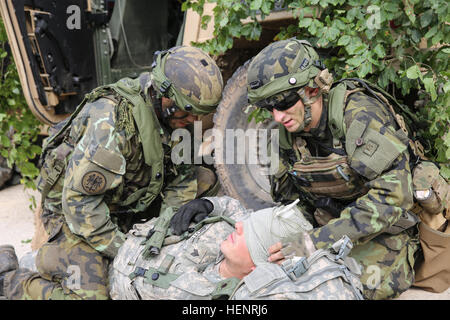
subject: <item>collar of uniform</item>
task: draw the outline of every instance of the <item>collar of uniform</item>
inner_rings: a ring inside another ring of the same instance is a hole
[[[151,104],[150,94],[149,93],[149,89],[151,85],[150,73],[148,72],[144,72],[139,75],[139,81],[141,89],[141,94],[147,104]]]

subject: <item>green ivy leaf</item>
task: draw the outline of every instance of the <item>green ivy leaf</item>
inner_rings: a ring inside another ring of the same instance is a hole
[[[397,3],[393,2],[386,2],[388,3],[384,3],[382,9],[387,10],[385,11],[393,12],[395,13],[399,11],[399,8]]]
[[[376,53],[379,58],[384,58],[386,55],[385,51],[382,45],[381,44],[377,44],[374,49],[373,49],[375,53]]]
[[[450,81],[448,81],[444,84],[443,91],[444,89],[444,93],[445,93],[449,92],[450,88]]]
[[[332,27],[331,27],[327,30],[326,34],[326,38],[330,41],[333,41],[339,36],[340,32],[340,30],[336,28]]]
[[[429,9],[422,14],[420,18],[420,24],[422,28],[424,28],[428,26],[431,22],[433,17],[433,10],[431,9]]]
[[[428,39],[432,37],[437,33],[438,28],[437,24],[436,26],[434,26],[423,36]]]
[[[357,67],[361,65],[361,64],[364,60],[364,58],[360,56],[357,56],[347,60],[347,63],[352,66],[355,67]]]
[[[365,61],[365,62],[361,64],[360,68],[358,69],[357,73],[360,78],[364,78],[368,73],[372,72],[372,65],[369,61]]]
[[[339,39],[338,44],[340,46],[345,46],[350,42],[351,38],[349,35],[344,35]]]
[[[201,22],[202,26],[202,29],[206,29],[208,25],[212,18],[211,16],[207,15],[203,16],[202,16]]]
[[[250,4],[250,9],[253,10],[258,10],[260,9],[262,4],[262,0],[253,0]]]
[[[0,141],[1,145],[5,148],[9,148],[11,145],[11,143],[9,139],[6,135],[2,135],[1,137],[0,135]]]
[[[406,72],[406,76],[410,79],[417,79],[417,78],[421,77],[421,75],[419,67],[416,65],[414,65],[409,68],[408,68]]]
[[[445,179],[450,180],[450,168],[446,166],[441,166],[440,173]],[[447,157],[448,160],[450,157],[448,156]]]
[[[306,28],[310,26],[313,20],[312,18],[303,18],[305,19],[301,19],[298,25],[300,27]]]
[[[433,78],[425,78],[424,77],[423,82],[425,86],[425,90],[430,93],[433,102],[434,101],[435,101],[437,97],[437,95],[436,88],[434,83]]]

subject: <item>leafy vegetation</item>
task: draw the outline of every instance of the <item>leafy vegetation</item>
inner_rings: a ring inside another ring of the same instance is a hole
[[[31,112],[27,105],[22,92],[17,71],[11,55],[7,49],[7,39],[5,29],[2,21],[0,18],[0,155],[6,159],[9,167],[11,168],[15,165],[20,172],[22,177],[21,182],[28,188],[36,189],[34,181],[39,172],[32,160],[41,153],[41,147],[36,144],[37,138],[40,131],[40,123]]]
[[[235,39],[243,37],[249,40],[258,40],[263,29],[260,23],[280,2],[296,19],[296,23],[282,29],[273,40],[279,40],[294,37],[308,40],[318,48],[327,50],[331,54],[324,61],[328,68],[334,72],[337,79],[348,77],[357,77],[364,78],[380,86],[410,107],[424,125],[418,134],[431,144],[425,151],[427,156],[442,164],[441,174],[450,179],[450,84],[448,80],[450,73],[448,64],[450,51],[450,15],[449,2],[445,0],[348,0],[287,0],[283,1],[269,0],[188,0],[183,3],[183,10],[191,9],[200,14],[203,28],[213,19],[214,27],[214,38],[204,43],[194,44],[213,54],[220,54],[231,48]],[[217,3],[213,11],[214,17],[202,14],[205,2]],[[268,115],[257,111],[249,115],[259,121]],[[241,23],[245,19],[250,22]]]

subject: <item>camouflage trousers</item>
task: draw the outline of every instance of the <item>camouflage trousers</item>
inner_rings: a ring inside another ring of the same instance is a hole
[[[383,234],[364,244],[356,245],[349,254],[358,261],[363,267],[361,279],[363,286],[363,294],[366,299],[374,300],[389,299],[396,298],[403,292],[410,288],[414,282],[414,264],[416,257],[419,252],[420,246],[417,234],[413,229],[417,228],[415,227],[396,235]]]
[[[26,269],[19,269],[6,274],[4,286],[5,296],[11,300],[25,299],[42,300],[109,299],[109,291],[107,286],[108,274],[108,261],[95,250],[80,238],[71,233],[65,222],[57,235],[52,238],[40,248],[36,257],[36,264],[38,272],[33,272]]]

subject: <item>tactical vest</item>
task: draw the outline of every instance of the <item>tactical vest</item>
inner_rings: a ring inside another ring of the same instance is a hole
[[[73,121],[88,102],[93,102],[101,98],[113,99],[115,103],[115,109],[117,116],[117,121],[116,125],[126,131],[136,124],[144,153],[145,163],[151,167],[151,180],[147,187],[139,189],[120,202],[119,205],[129,207],[131,212],[144,212],[160,192],[164,182],[164,157],[159,122],[152,106],[145,102],[142,93],[140,78],[136,79],[124,78],[113,84],[102,86],[95,89],[90,93],[85,95],[83,100],[69,118],[57,125],[56,132],[44,141],[40,162],[42,166],[38,183],[38,187],[42,195],[42,206],[48,194],[58,182],[62,191],[62,182],[60,178],[65,170],[76,142],[70,140],[70,129]]]
[[[295,257],[285,260],[280,266],[273,263],[264,263],[257,266],[250,274],[243,278],[242,282],[236,287],[230,298],[234,300],[241,299],[284,299],[307,300],[321,300],[325,299],[336,300],[363,300],[362,291],[362,284],[359,278],[361,274],[361,266],[352,258],[347,256],[353,246],[349,237],[345,236],[336,242],[327,250],[320,249],[315,251],[308,257]]]
[[[284,129],[280,131],[280,144],[281,152],[288,150],[294,150],[297,161],[291,165],[288,171],[298,189],[306,193],[314,200],[325,197],[346,201],[353,200],[367,193],[368,189],[364,186],[365,180],[350,167],[348,156],[352,156],[350,148],[344,149],[342,140],[347,132],[344,123],[344,109],[350,94],[357,92],[363,92],[377,98],[392,114],[400,128],[395,134],[400,141],[408,143],[414,155],[423,159],[423,153],[419,143],[414,143],[408,136],[408,128],[402,116],[395,111],[393,105],[396,101],[392,97],[388,100],[384,91],[360,79],[344,79],[334,84],[329,94],[328,111],[328,125],[333,137],[333,152],[326,157],[313,157],[307,148],[305,140],[300,137],[295,137]],[[356,145],[360,140],[363,144],[361,137],[356,137]],[[358,134],[357,130],[353,130],[352,134]],[[370,149],[370,144],[365,147]]]
[[[351,94],[357,92],[362,92],[378,100],[394,118],[399,128],[394,134],[400,142],[407,146],[410,156],[410,164],[414,181],[423,180],[423,176],[432,177],[434,182],[430,184],[429,188],[431,192],[430,198],[423,201],[415,198],[415,205],[410,211],[418,215],[425,211],[435,215],[435,211],[449,212],[449,205],[450,189],[449,185],[439,173],[437,166],[425,157],[423,147],[419,141],[411,138],[416,135],[412,131],[419,123],[417,117],[405,106],[399,103],[385,91],[361,79],[344,79],[334,84],[329,94],[328,113],[328,125],[333,137],[333,148],[339,152],[334,152],[326,157],[312,157],[306,147],[306,142],[302,138],[293,139],[292,135],[285,130],[281,130],[280,137],[280,148],[286,150],[295,150],[297,160],[289,169],[289,173],[296,186],[316,202],[328,198],[343,200],[353,200],[369,191],[364,186],[364,180],[349,166],[348,157],[354,156],[355,148],[359,146],[358,142],[362,143],[363,125],[356,126],[348,133],[344,123],[344,109]],[[409,214],[401,220],[399,228],[388,231],[395,234],[415,224],[418,219]],[[341,141],[344,136],[352,136],[357,145],[352,147],[347,145],[344,152]],[[320,219],[329,221],[330,213],[325,212],[319,208],[315,213],[316,220]],[[381,173],[385,168],[385,164],[374,159],[371,164]],[[371,143],[366,143],[363,153],[371,154]],[[338,218],[340,211],[344,208],[330,208],[335,211],[331,215]],[[393,150],[393,158],[399,155],[398,150]],[[387,153],[393,149],[386,145],[385,149]],[[414,191],[421,189],[414,183]]]
[[[130,230],[126,240],[119,250],[109,274],[110,279],[111,295],[113,299],[210,299],[215,296],[221,296],[225,288],[221,282],[218,286],[204,275],[205,269],[214,264],[218,257],[220,250],[218,239],[223,239],[233,231],[234,220],[226,216],[212,216],[194,225],[192,229],[179,236],[167,234],[160,254],[155,256],[147,257],[145,253],[149,235],[160,218],[155,218],[143,224],[137,224]],[[221,221],[226,222],[218,228],[212,228],[215,223],[220,223]],[[238,282],[232,280],[233,289]]]

